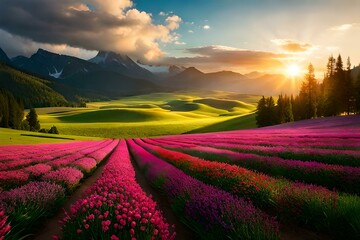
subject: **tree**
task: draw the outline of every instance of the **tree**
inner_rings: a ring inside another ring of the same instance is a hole
[[[20,129],[19,128],[24,117],[24,109],[23,104],[16,99],[11,93],[4,90],[0,90],[0,126],[8,128],[8,127],[16,129]]]
[[[265,107],[266,101],[266,100],[264,96],[258,101],[257,108],[257,110],[256,123],[258,127],[260,127],[265,126],[266,120],[266,115],[265,111],[266,105]]]
[[[330,56],[328,60],[327,67],[327,71],[324,77],[322,89],[322,95],[323,111],[323,115],[326,116],[331,116],[336,115],[336,106],[335,108],[336,103],[336,99],[335,95],[336,91],[335,81],[335,67],[336,61],[334,57]]]
[[[359,70],[355,84],[354,91],[355,99],[354,97],[356,112],[359,113],[360,113],[360,72]]]
[[[292,100],[288,97],[285,95],[284,104],[284,122],[293,122],[294,120],[292,105]]]
[[[347,66],[345,74],[345,77],[342,83],[343,87],[341,88],[343,89],[342,98],[344,109],[341,110],[346,111],[347,115],[349,115],[351,110],[353,111],[352,106],[350,105],[352,105],[351,101],[356,98],[355,97],[354,95],[355,95],[353,86],[353,82],[351,72],[351,64],[350,57],[348,57],[347,60]]]
[[[57,128],[55,127],[57,126],[53,126],[49,129],[48,133],[53,134],[59,134],[59,132]]]
[[[277,110],[275,104],[274,99],[271,97],[265,98],[264,96],[258,101],[257,111],[258,109],[256,118],[257,126],[260,127],[268,126],[277,124],[278,122]]]
[[[40,124],[38,120],[38,116],[35,109],[33,108],[32,107],[26,117],[26,119],[28,122],[30,127],[30,131],[36,131],[40,130]]]

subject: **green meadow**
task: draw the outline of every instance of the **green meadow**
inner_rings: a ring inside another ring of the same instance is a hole
[[[77,140],[90,139],[94,137],[105,138],[126,138],[149,137],[165,135],[189,133],[221,131],[250,128],[256,127],[254,111],[260,96],[254,95],[220,92],[177,92],[175,93],[157,93],[123,98],[104,102],[88,102],[86,108],[55,107],[47,108],[37,108],[38,117],[42,128],[48,129],[55,124],[61,134]],[[11,144],[29,143],[56,142],[69,141],[65,139],[59,139],[22,136],[18,140],[12,130],[1,130],[1,142],[11,139]]]

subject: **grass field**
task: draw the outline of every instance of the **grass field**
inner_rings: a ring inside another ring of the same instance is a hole
[[[53,143],[69,142],[76,140],[99,140],[102,138],[92,137],[75,136],[69,135],[59,135],[39,133],[30,132],[26,131],[22,131],[4,128],[0,128],[0,145],[7,145],[30,144]]]
[[[187,133],[222,131],[238,129],[256,128],[254,114],[250,114],[256,109],[256,104],[260,96],[225,92],[177,92],[175,93],[158,93],[121,98],[121,99],[103,102],[92,102],[88,103],[86,108],[71,108],[63,107],[41,108],[36,109],[41,123],[41,128],[49,129],[53,124],[57,127],[61,134],[91,137],[116,138],[126,138],[147,137]],[[24,137],[16,140],[12,136],[12,142],[19,143],[31,143],[32,140],[26,141]],[[50,141],[54,142],[65,141],[57,139],[36,139],[35,142],[46,142]],[[4,136],[3,139],[10,139],[11,136]]]

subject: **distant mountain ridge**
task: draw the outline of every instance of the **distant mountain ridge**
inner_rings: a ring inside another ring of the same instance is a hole
[[[143,64],[138,61],[133,61],[129,56],[112,52],[107,52],[101,51],[93,58],[86,60],[75,57],[53,53],[40,48],[38,51],[29,57],[19,56],[9,59],[4,51],[0,50],[0,61],[8,63],[18,69],[52,81],[60,86],[59,91],[72,93],[67,97],[72,97],[76,91],[78,96],[99,96],[111,98],[124,96],[150,93],[155,92],[165,92],[183,90],[228,91],[249,94],[274,95],[282,93],[289,93],[289,89],[293,89],[293,93],[297,93],[301,80],[292,81],[283,75],[277,74],[265,74],[258,72],[252,72],[244,75],[236,72],[228,71],[224,71],[209,73],[205,73],[194,67],[185,67],[170,65],[149,65]]]
[[[20,70],[35,74],[47,79],[51,79],[61,85],[82,92],[86,97],[88,92],[97,95],[107,97],[117,97],[129,95],[147,93],[156,91],[160,88],[150,80],[155,76],[149,71],[140,67],[132,60],[128,56],[109,52],[99,52],[98,55],[88,61],[75,57],[53,53],[40,48],[39,50],[30,57],[18,56],[12,59],[10,64]]]

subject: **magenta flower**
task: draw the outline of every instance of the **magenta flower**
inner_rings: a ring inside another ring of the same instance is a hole
[[[43,180],[48,181],[65,184],[69,189],[73,188],[73,187],[79,183],[79,182],[83,177],[83,173],[80,171],[74,168],[68,167],[64,167],[66,168],[61,168],[57,170],[46,173],[42,178]]]

